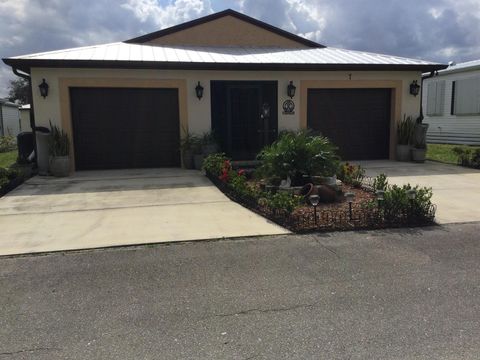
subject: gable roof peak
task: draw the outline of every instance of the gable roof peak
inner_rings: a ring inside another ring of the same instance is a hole
[[[325,46],[305,38],[279,28],[229,8],[225,10],[202,17],[186,22],[137,37],[124,41],[126,43],[132,43],[141,44],[171,34],[219,19],[227,16],[231,16],[281,36],[311,48],[323,48]]]

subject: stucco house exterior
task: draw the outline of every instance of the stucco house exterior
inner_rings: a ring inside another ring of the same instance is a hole
[[[11,102],[6,99],[0,99],[0,136],[16,136],[20,131],[20,121],[19,106],[16,104]]]
[[[410,95],[410,86],[414,81],[421,82],[422,73],[444,69],[446,65],[425,61],[328,47],[290,33],[232,10],[228,10],[122,42],[19,56],[3,59],[7,65],[30,76],[33,89],[33,113],[37,126],[48,126],[49,120],[69,132],[72,143],[72,165],[75,170],[94,169],[181,166],[179,150],[180,139],[187,132],[199,134],[213,129],[224,151],[236,160],[251,160],[261,148],[275,139],[279,131],[309,128],[323,133],[339,146],[341,154],[345,159],[394,159],[396,139],[396,123],[405,115],[419,116],[420,96]],[[41,97],[38,87],[44,80],[49,86],[48,97]],[[204,90],[200,97],[197,90]]]
[[[426,75],[423,82],[424,93],[423,98],[423,107],[426,111],[424,122],[429,124],[429,129],[427,135],[427,141],[431,143],[442,143],[476,145],[480,145],[480,60],[476,60],[458,64],[452,63],[447,69],[435,72],[434,76]]]

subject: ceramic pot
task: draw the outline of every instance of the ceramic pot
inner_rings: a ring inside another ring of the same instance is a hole
[[[413,148],[411,149],[412,159],[415,162],[423,163],[426,159],[426,149],[421,149]]]
[[[54,157],[50,157],[49,168],[50,173],[54,176],[59,177],[65,177],[69,175],[70,166],[69,157],[70,156],[56,156]]]
[[[411,149],[410,145],[402,145],[398,144],[396,148],[396,160],[398,161],[402,161],[407,162],[405,161],[410,161],[411,153]]]

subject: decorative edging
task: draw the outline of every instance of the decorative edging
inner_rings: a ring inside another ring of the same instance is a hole
[[[316,217],[312,214],[291,214],[264,206],[260,206],[257,199],[252,197],[240,196],[227,184],[208,172],[206,175],[212,183],[230,199],[250,210],[293,232],[300,233],[330,231],[369,230],[391,228],[429,226],[435,224],[434,218],[436,210],[436,206],[432,204],[429,208],[426,217],[418,217],[414,212],[408,213],[395,208],[387,209],[377,206],[373,208],[370,206],[371,202],[363,202],[353,208],[351,214],[349,209],[329,210],[316,210]],[[364,183],[362,183],[362,188],[367,191],[373,191],[371,184],[373,179],[366,178]]]

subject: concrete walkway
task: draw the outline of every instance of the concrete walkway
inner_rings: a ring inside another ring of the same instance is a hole
[[[33,178],[0,200],[0,255],[103,247],[124,245],[246,236],[284,234],[289,232],[228,199],[200,172],[177,169],[143,169],[134,170],[80,172],[71,177],[62,179],[39,177]]]
[[[407,183],[430,187],[433,189],[433,196],[432,200],[437,206],[437,214],[436,219],[440,224],[466,222],[480,221],[480,171],[478,170],[434,162],[427,162],[423,164],[397,162],[391,161],[366,161],[357,163],[365,167],[369,176],[375,176],[381,173],[385,173],[388,177],[390,183],[402,185]]]

